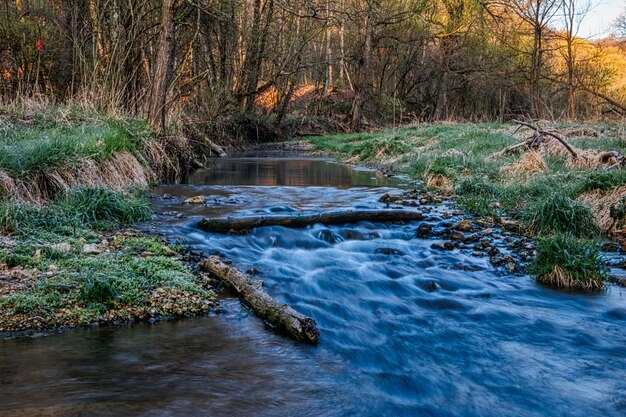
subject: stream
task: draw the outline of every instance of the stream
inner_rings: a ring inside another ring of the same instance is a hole
[[[215,161],[208,169],[194,174],[187,184],[154,187],[156,219],[147,228],[191,245],[195,250],[227,257],[241,270],[254,270],[270,294],[316,320],[321,333],[319,346],[307,346],[277,334],[243,308],[236,298],[223,298],[219,314],[180,321],[78,330],[39,338],[0,340],[0,416],[114,416],[118,415],[263,416],[622,416],[626,415],[626,290],[613,285],[598,295],[569,294],[539,287],[528,275],[512,275],[491,265],[487,257],[477,257],[465,250],[441,251],[431,247],[437,240],[416,238],[417,222],[399,225],[365,223],[327,227],[319,225],[304,229],[265,226],[244,235],[221,235],[202,232],[196,226],[200,217],[360,208],[383,208],[380,196],[412,187],[409,181],[320,159],[294,158],[235,158]],[[429,218],[443,220],[446,205],[431,206]],[[207,199],[204,205],[184,204],[185,199],[200,195]]]

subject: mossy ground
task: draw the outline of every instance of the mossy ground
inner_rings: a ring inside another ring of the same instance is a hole
[[[472,215],[497,219],[505,216],[519,221],[530,235],[550,239],[557,239],[557,235],[570,234],[572,239],[559,242],[562,249],[569,245],[578,250],[578,244],[586,245],[588,239],[598,238],[610,232],[619,238],[621,231],[615,228],[624,226],[624,218],[612,219],[624,215],[618,200],[626,184],[626,170],[607,170],[602,167],[579,167],[573,164],[568,154],[558,147],[533,153],[521,151],[503,155],[504,149],[526,138],[523,133],[515,135],[516,126],[510,124],[490,123],[486,124],[439,124],[368,133],[313,137],[309,139],[316,151],[332,155],[346,161],[374,166],[421,179],[427,188],[454,195],[461,208]],[[582,151],[616,151],[626,155],[626,139],[623,126],[610,124],[592,126],[564,124],[552,127],[561,131],[571,145]],[[555,257],[553,266],[559,266],[568,278],[576,280],[581,269],[571,263],[562,266]],[[604,204],[585,205],[592,195],[600,199],[606,195],[613,199]]]
[[[9,202],[1,203],[3,237],[0,241],[0,333],[36,329],[169,317],[181,317],[207,313],[212,305],[214,295],[203,278],[193,273],[183,261],[179,248],[170,246],[158,238],[141,236],[134,232],[120,230],[137,221],[149,219],[151,215],[148,203],[143,197],[135,195],[121,195],[105,189],[83,188],[72,190],[52,201],[44,208],[36,209]]]

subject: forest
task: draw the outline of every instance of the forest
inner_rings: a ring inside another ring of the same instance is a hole
[[[533,119],[568,120],[615,118],[625,113],[626,99],[625,17],[615,19],[613,36],[588,41],[577,34],[593,4],[574,0],[392,0],[304,0],[74,0],[68,1],[20,0],[2,2],[0,17],[0,94],[5,102],[36,96],[57,103],[71,102],[106,112],[146,116],[157,131],[163,131],[169,123],[195,129],[220,141],[266,139],[281,132],[286,135],[347,131],[436,120],[505,121],[517,116]]]

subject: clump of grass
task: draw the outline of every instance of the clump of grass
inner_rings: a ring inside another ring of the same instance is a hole
[[[75,189],[71,189],[54,199],[48,206],[38,209],[20,203],[10,202],[0,202],[0,232],[12,234],[18,233],[25,234],[59,233],[67,235],[79,228],[88,229],[109,229],[128,225],[147,220],[152,216],[149,201],[137,193],[124,194],[98,187],[80,187]]]
[[[459,203],[469,213],[480,216],[493,216],[497,214],[497,211],[494,207],[494,203],[497,199],[499,195],[499,191],[496,186],[482,179],[476,178],[462,180],[456,191],[459,196]]]
[[[118,299],[119,294],[111,284],[111,282],[104,277],[96,277],[94,278],[88,278],[84,283],[80,293],[83,301],[88,304],[99,304],[103,306],[110,306],[114,300]]]
[[[352,151],[352,156],[357,156],[361,159],[364,160],[386,156],[394,156],[401,155],[409,151],[410,147],[406,143],[396,136],[388,138],[373,139],[373,140],[363,142],[355,146]]]
[[[529,222],[533,231],[539,235],[548,235],[558,233],[570,233],[576,237],[587,237],[585,238],[597,237],[601,231],[595,220],[594,216],[590,208],[578,201],[573,199],[566,195],[558,193],[547,197],[544,201],[539,201],[526,209],[525,217],[530,220]]]
[[[171,248],[165,245],[160,241],[150,237],[137,236],[135,237],[129,237],[123,240],[120,244],[121,249],[130,253],[142,253],[146,252],[155,255],[170,255],[174,252],[179,252],[183,249],[179,246],[175,246]]]
[[[8,202],[2,202],[0,205],[0,231],[7,233],[14,233],[36,223],[39,217],[39,213],[37,209],[23,204]]]
[[[80,187],[68,191],[53,201],[51,210],[60,214],[62,218],[70,220],[72,224],[81,227],[106,228],[127,225],[146,220],[152,216],[148,200],[135,194],[126,195],[103,188],[97,187]]]
[[[608,276],[608,267],[597,242],[580,240],[569,234],[558,234],[550,237],[540,239],[536,258],[529,267],[529,271],[536,276],[539,283],[553,288],[580,291],[592,291],[602,289]]]

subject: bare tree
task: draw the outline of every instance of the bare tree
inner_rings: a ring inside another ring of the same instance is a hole
[[[542,112],[541,108],[542,94],[541,82],[543,78],[543,72],[545,65],[545,58],[547,37],[550,32],[550,25],[558,11],[560,0],[513,0],[511,1],[501,2],[510,10],[529,26],[532,32],[532,37],[533,41],[529,53],[530,58],[529,73],[529,94],[530,110],[532,117],[537,118],[541,117]]]
[[[174,16],[177,0],[163,0],[161,12],[160,33],[157,56],[154,68],[150,98],[148,110],[148,117],[155,130],[160,133],[164,133],[166,125],[167,104],[167,95],[171,74],[171,69],[172,55],[174,43]]]
[[[565,43],[565,47],[562,54],[567,68],[566,80],[568,111],[568,116],[571,120],[576,117],[576,92],[577,88],[576,81],[577,50],[578,32],[580,25],[591,8],[591,4],[589,0],[561,0],[562,19],[564,26],[564,30],[563,39]]]
[[[626,40],[626,10],[624,10],[613,23],[614,31],[616,37],[623,40]]]

